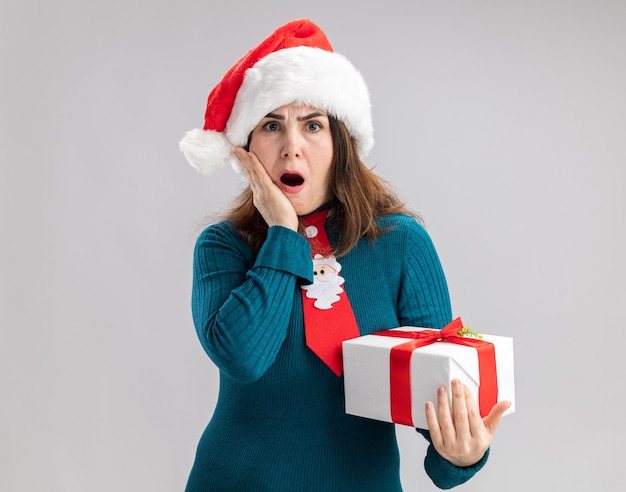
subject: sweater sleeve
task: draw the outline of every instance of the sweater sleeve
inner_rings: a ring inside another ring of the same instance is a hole
[[[426,230],[413,219],[406,218],[407,222],[406,233],[404,244],[404,262],[398,307],[400,325],[440,329],[452,320],[452,315],[448,288],[443,269],[431,239]]]
[[[294,231],[281,227],[270,227],[267,237],[256,259],[238,236],[230,223],[221,223],[204,230],[195,245],[192,292],[192,312],[197,334],[206,353],[224,374],[241,382],[251,382],[259,379],[273,363],[285,339],[294,301],[294,289],[298,281],[312,282],[310,247],[306,239]]]
[[[440,329],[452,320],[451,304],[445,275],[437,253],[431,239],[425,229],[412,219],[407,230],[404,271],[399,302],[399,316],[401,325]],[[448,489],[464,483],[476,474],[487,462],[489,450],[478,463],[469,467],[458,467],[443,458],[435,449],[430,438],[430,434],[427,430],[415,429],[430,442],[424,462],[425,471],[438,488]]]
[[[431,443],[428,447],[426,456],[424,460],[424,466],[427,474],[438,488],[443,489],[450,489],[464,483],[470,479],[486,464],[490,450],[488,449],[482,459],[474,465],[467,467],[458,467],[443,458],[434,448],[428,431],[421,429],[415,429],[421,434]]]

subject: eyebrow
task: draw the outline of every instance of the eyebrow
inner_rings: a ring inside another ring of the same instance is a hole
[[[299,117],[297,117],[297,121],[305,121],[313,118],[322,117],[328,117],[327,114],[320,112],[314,112],[307,115]],[[276,119],[281,121],[285,121],[285,117],[281,115],[269,112],[265,117],[266,118]]]

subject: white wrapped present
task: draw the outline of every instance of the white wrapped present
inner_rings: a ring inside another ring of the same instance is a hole
[[[440,386],[448,387],[451,396],[450,384],[453,379],[459,379],[468,387],[479,407],[482,416],[486,416],[497,401],[507,400],[513,403],[504,415],[515,412],[513,338],[482,334],[479,338],[457,335],[463,327],[461,319],[457,318],[442,330],[430,330],[422,328],[403,327],[343,341],[343,357],[346,413],[354,415],[426,429],[425,404],[428,400],[437,403],[437,391]]]

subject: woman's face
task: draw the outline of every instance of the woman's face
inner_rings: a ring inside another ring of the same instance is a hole
[[[333,150],[333,143],[326,112],[316,108],[292,103],[278,108],[271,112],[262,119],[252,132],[249,151],[255,153],[273,181],[287,196],[298,215],[305,215],[317,209],[331,198],[329,188]]]

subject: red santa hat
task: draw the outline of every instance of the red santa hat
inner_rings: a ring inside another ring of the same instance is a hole
[[[208,97],[204,128],[190,130],[180,142],[180,148],[193,168],[203,174],[214,174],[228,162],[239,172],[240,165],[233,153],[234,147],[247,145],[249,135],[261,119],[274,109],[294,102],[323,109],[344,123],[355,143],[360,157],[366,157],[373,145],[373,131],[369,93],[362,76],[344,56],[334,52],[326,36],[317,25],[306,19],[290,21],[276,30],[260,44],[244,55],[225,75]]]

